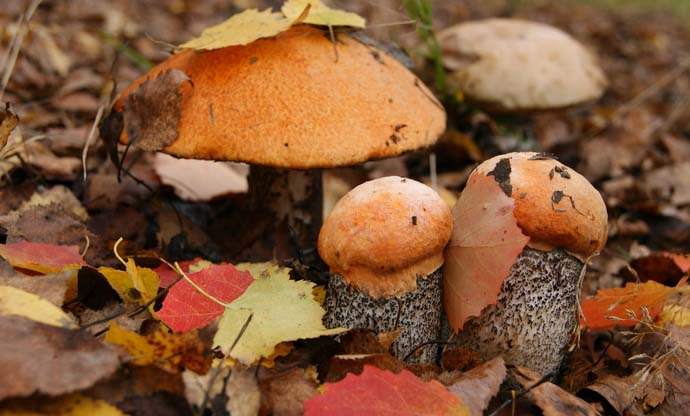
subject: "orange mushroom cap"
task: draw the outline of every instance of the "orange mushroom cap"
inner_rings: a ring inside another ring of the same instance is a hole
[[[308,25],[297,25],[275,37],[262,39],[243,46],[232,46],[206,52],[187,50],[174,55],[131,84],[115,103],[114,109],[125,114],[121,143],[127,143],[127,98],[144,83],[174,69],[181,71],[190,79],[179,86],[181,105],[177,122],[177,138],[161,150],[178,157],[238,161],[269,166],[300,169],[351,165],[374,159],[391,157],[433,144],[445,128],[446,117],[443,108],[424,84],[401,64],[385,52],[360,42],[348,34],[339,33],[335,45],[323,31]]]
[[[547,248],[560,247],[584,260],[602,251],[607,239],[607,212],[605,204],[599,192],[583,176],[559,162],[542,154],[531,152],[517,152],[497,156],[480,164],[472,174],[492,175],[506,193],[515,200],[514,215],[519,226],[530,239],[529,245],[538,248]]]
[[[450,238],[453,226],[452,214],[448,206],[432,188],[411,179],[392,176],[366,182],[354,188],[339,201],[325,221],[319,234],[318,249],[321,256],[334,273],[341,275],[350,284],[376,298],[401,295],[415,289],[417,278],[426,276],[438,269],[443,263],[443,250]]]

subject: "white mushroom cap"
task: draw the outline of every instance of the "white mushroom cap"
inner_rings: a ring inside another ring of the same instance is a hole
[[[471,100],[486,104],[495,110],[507,112],[559,108],[597,99],[601,96],[607,84],[606,77],[593,56],[578,42],[563,31],[544,24],[515,19],[501,19],[497,18],[459,24],[446,29],[439,34],[445,66],[453,71],[449,81]]]

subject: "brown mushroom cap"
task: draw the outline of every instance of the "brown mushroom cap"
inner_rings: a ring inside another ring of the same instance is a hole
[[[445,29],[438,36],[443,49],[445,65],[454,72],[449,76],[449,82],[461,90],[464,95],[493,109],[507,112],[546,109],[564,107],[596,99],[601,96],[607,84],[606,78],[592,54],[568,34],[554,27],[539,23],[516,19],[495,18],[463,23]]]
[[[333,272],[343,276],[348,283],[376,298],[400,295],[415,290],[417,277],[425,277],[443,265],[443,250],[451,236],[453,221],[450,209],[440,196],[431,188],[414,180],[394,176],[390,176],[366,182],[354,188],[340,200],[325,221],[319,235],[318,249],[321,256]]]
[[[600,194],[583,176],[559,162],[541,154],[532,152],[517,152],[497,156],[480,164],[473,173],[494,176],[501,188],[515,200],[514,214],[519,226],[526,235],[530,237],[530,245],[536,248],[547,248],[560,247],[583,259],[598,253],[603,249],[607,238],[607,212],[605,204]]]
[[[178,157],[238,161],[263,165],[298,169],[350,165],[374,159],[391,157],[433,144],[445,128],[446,117],[443,108],[424,84],[401,64],[386,53],[365,44],[344,33],[338,34],[336,44],[331,43],[328,33],[308,25],[298,25],[273,38],[261,39],[244,46],[233,46],[206,52],[186,50],[171,57],[131,84],[119,98],[114,107],[116,111],[123,111],[126,97],[143,83],[170,69],[182,70],[189,78],[191,87],[180,88],[182,103],[177,139],[162,150]],[[120,142],[127,143],[127,117]]]

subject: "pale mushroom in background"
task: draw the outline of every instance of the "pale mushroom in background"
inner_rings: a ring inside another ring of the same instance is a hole
[[[606,77],[593,55],[582,45],[568,34],[554,27],[545,24],[516,19],[493,18],[484,20],[466,22],[447,28],[439,33],[439,40],[442,47],[444,64],[450,70],[449,83],[460,91],[463,96],[489,110],[501,112],[515,112],[561,108],[595,100],[601,97],[607,85]]]

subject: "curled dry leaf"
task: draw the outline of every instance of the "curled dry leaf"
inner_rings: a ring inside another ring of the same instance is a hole
[[[19,120],[17,116],[6,106],[4,110],[0,110],[0,150],[4,147],[8,140],[10,135],[14,129],[17,125]]]
[[[397,374],[366,365],[361,375],[348,374],[343,380],[336,383],[328,383],[323,386],[322,393],[310,399],[305,402],[305,416],[314,416],[327,414],[336,416],[357,414],[410,416],[415,415],[469,415],[468,408],[460,400],[437,381],[424,382],[409,371],[404,370]]]
[[[462,374],[453,384],[448,387],[449,391],[459,397],[468,408],[470,416],[482,416],[493,396],[497,394],[503,381],[506,376],[506,369],[504,361],[501,357],[497,357]]]
[[[526,368],[520,367],[516,367],[513,373],[516,379],[525,389],[529,389],[527,395],[528,399],[537,405],[543,412],[544,416],[576,415],[589,416],[597,416],[599,414],[590,404],[560,388],[556,385],[550,382],[544,382],[535,387],[532,387],[541,380],[541,376],[537,373]]]
[[[245,193],[248,189],[247,176],[249,172],[247,165],[239,163],[219,162],[214,161],[176,158],[167,154],[157,153],[154,157],[154,169],[163,184],[168,185],[174,188],[176,195],[183,199],[193,201],[207,201],[220,196],[236,193]]]
[[[85,264],[77,246],[61,246],[49,244],[26,242],[20,242],[0,245],[0,255],[9,263],[16,268],[28,270],[43,274],[56,273],[68,267],[78,268]]]
[[[317,394],[316,371],[314,367],[310,367],[306,369],[298,368],[293,368],[287,371],[282,371],[274,373],[270,373],[267,377],[261,379],[259,384],[262,395],[262,413],[286,416],[300,416],[304,414],[304,402]]]
[[[186,74],[178,69],[169,69],[152,79],[147,80],[126,98],[124,106],[124,127],[128,138],[128,142],[144,150],[151,151],[158,151],[173,143],[178,138],[178,123],[181,117],[182,101],[182,88],[192,88],[191,82]]]
[[[583,316],[580,325],[590,329],[608,329],[618,326],[629,327],[635,325],[647,315],[652,319],[656,318],[662,310],[667,296],[674,291],[674,288],[668,287],[654,281],[648,281],[644,283],[629,283],[623,288],[600,289],[594,297],[584,300],[581,305]]]
[[[241,368],[243,366],[235,366],[232,370],[226,385],[225,390],[228,400],[226,407],[230,415],[237,416],[253,416],[259,413],[261,398],[261,392],[259,388],[254,369]]]
[[[444,278],[444,305],[451,327],[456,331],[460,330],[470,317],[478,316],[487,305],[495,304],[503,282],[508,275],[513,264],[529,240],[520,229],[513,214],[514,200],[507,196],[493,177],[474,173],[469,179],[473,186],[465,190],[453,209],[453,214],[455,222],[453,235],[445,253]]]
[[[10,315],[21,316],[32,320],[38,322],[53,326],[73,329],[78,327],[73,319],[54,304],[34,294],[9,286],[0,286],[0,315]]]
[[[204,327],[223,314],[225,308],[221,305],[210,299],[184,279],[171,288],[163,303],[163,308],[155,315],[174,331],[182,332]],[[228,303],[238,298],[250,285],[253,281],[250,273],[240,271],[230,264],[212,265],[200,271],[187,275],[191,280],[208,294],[221,302]]]
[[[131,257],[126,264],[126,270],[124,271],[108,267],[101,267],[97,270],[103,275],[110,285],[118,294],[122,300],[128,303],[135,303],[144,305],[151,301],[157,294],[160,280],[157,274],[151,269],[136,266],[134,261]]]
[[[87,388],[114,373],[119,365],[118,355],[114,350],[85,333],[47,325],[16,316],[0,316],[0,356],[0,400],[12,397],[24,397],[37,393],[53,396],[69,393]]]

